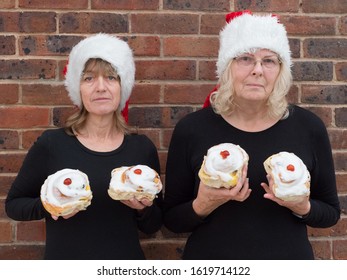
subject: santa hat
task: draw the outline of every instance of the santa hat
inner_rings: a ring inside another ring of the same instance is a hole
[[[76,106],[81,107],[82,103],[80,93],[80,82],[85,65],[88,60],[92,58],[99,58],[110,63],[116,71],[120,78],[121,82],[121,100],[119,105],[121,110],[126,110],[127,102],[131,94],[135,79],[135,65],[132,52],[127,43],[117,37],[101,33],[87,38],[81,41],[76,45],[75,45],[70,53],[67,66],[65,70],[65,87],[66,87],[70,98]]]
[[[285,67],[291,68],[291,54],[286,31],[284,26],[279,21],[278,17],[272,14],[262,15],[255,15],[247,10],[245,11],[229,13],[226,17],[227,24],[220,33],[220,45],[217,64],[217,76],[221,77],[231,59],[257,48],[270,50],[278,54]]]
[[[220,46],[217,64],[217,76],[221,77],[231,59],[236,57],[253,49],[268,49],[278,54],[282,62],[283,67],[287,67],[289,72],[292,64],[290,47],[285,28],[279,21],[278,17],[274,14],[262,15],[252,15],[252,12],[248,10],[244,10],[244,11],[232,12],[226,15],[226,25],[220,33]],[[205,100],[203,108],[210,106],[210,95],[218,89],[218,84],[209,94]]]

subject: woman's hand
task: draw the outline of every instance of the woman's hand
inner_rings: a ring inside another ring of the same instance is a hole
[[[64,216],[60,216],[63,217],[61,218],[68,219],[72,217],[79,212],[77,211],[76,211],[72,213]],[[52,219],[57,220],[58,220],[59,216],[51,215]]]
[[[201,182],[200,183],[197,197],[193,202],[193,208],[197,215],[204,217],[208,216],[212,212],[221,205],[231,200],[242,202],[248,198],[251,192],[249,188],[248,178],[246,178],[247,174],[247,165],[243,169],[241,178],[235,187],[229,189],[225,188],[216,188],[207,186]]]
[[[134,198],[132,198],[128,200],[123,200],[119,201],[121,202],[129,207],[137,210],[139,214],[147,207],[148,207],[152,206],[153,202],[153,201],[146,199],[138,200]]]
[[[271,200],[275,202],[280,205],[289,209],[296,214],[303,216],[309,213],[310,211],[311,205],[308,196],[304,198],[300,201],[285,201],[276,197],[275,196],[272,191],[273,180],[271,176],[267,175],[268,183],[269,184],[263,183],[261,183],[261,185],[265,191],[264,198]]]

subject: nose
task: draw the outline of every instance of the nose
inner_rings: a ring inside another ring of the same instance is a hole
[[[261,75],[263,74],[263,70],[262,61],[260,60],[256,60],[254,63],[254,65],[252,71],[252,75]]]
[[[105,85],[105,81],[103,76],[99,75],[101,76],[98,76],[97,81],[97,90],[100,91],[104,91],[106,87]]]

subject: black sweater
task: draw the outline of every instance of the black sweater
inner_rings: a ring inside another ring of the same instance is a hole
[[[314,258],[311,246],[308,239],[306,225],[313,227],[328,227],[336,224],[340,216],[332,154],[326,128],[320,119],[312,113],[300,107],[292,106],[290,110],[290,116],[285,120],[280,121],[270,128],[260,132],[244,132],[230,125],[219,115],[214,113],[211,107],[200,110],[187,116],[179,122],[174,130],[168,154],[164,203],[164,222],[167,228],[175,232],[192,232],[187,242],[183,256],[184,259],[310,259]],[[252,192],[249,198],[243,202],[230,201],[216,209],[206,218],[202,219],[196,215],[192,207],[192,202],[196,196],[199,183],[198,173],[205,154],[210,147],[223,142],[228,142],[240,145],[250,156],[248,171],[249,182]],[[263,162],[268,156],[282,151],[293,152],[302,159],[307,166],[311,176],[311,212],[307,218],[301,219],[293,215],[290,210],[262,197],[265,192],[259,183],[267,182]]]
[[[112,200],[108,195],[107,191],[111,177],[111,170],[116,167],[143,164],[151,167],[160,173],[160,169],[157,151],[153,143],[145,135],[126,135],[121,147],[111,152],[94,152],[83,146],[75,137],[67,135],[62,128],[44,132],[38,139],[29,151],[21,168],[8,194],[6,201],[6,211],[9,217],[15,220],[25,221],[46,218],[46,244],[45,259],[143,259],[144,255],[139,242],[138,229],[146,233],[153,233],[161,227],[162,217],[159,205],[161,200],[161,195],[154,205],[146,210],[143,216],[138,217],[137,212],[118,201]],[[85,211],[81,211],[71,218],[67,219],[60,218],[56,221],[52,219],[50,215],[43,207],[39,197],[41,187],[47,176],[63,168],[79,169],[88,175],[93,196],[91,204]]]

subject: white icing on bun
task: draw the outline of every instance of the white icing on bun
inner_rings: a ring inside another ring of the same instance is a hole
[[[126,200],[130,199],[134,197],[139,200],[146,198],[152,201],[158,193],[162,190],[162,183],[160,179],[159,174],[153,169],[145,165],[136,165],[131,167],[126,166],[115,168],[111,173],[111,179],[109,187],[108,192],[111,198],[115,200]]]
[[[274,195],[280,199],[290,201],[301,200],[310,194],[310,174],[302,160],[293,153],[285,152],[281,152],[271,156],[264,162],[264,167],[268,174],[271,175],[274,181],[273,190]]]
[[[205,184],[209,186],[218,188],[223,187],[227,188],[234,187],[237,183],[242,173],[243,167],[248,164],[249,159],[248,155],[239,145],[235,145],[231,143],[221,143],[223,144],[216,145],[212,147],[208,150],[201,167],[199,173],[199,177],[201,181]]]
[[[41,188],[40,198],[46,210],[56,216],[62,216],[70,214],[74,212],[84,210],[91,204],[92,194],[90,187],[88,178],[86,174],[78,170],[65,168],[53,174],[48,176]]]

